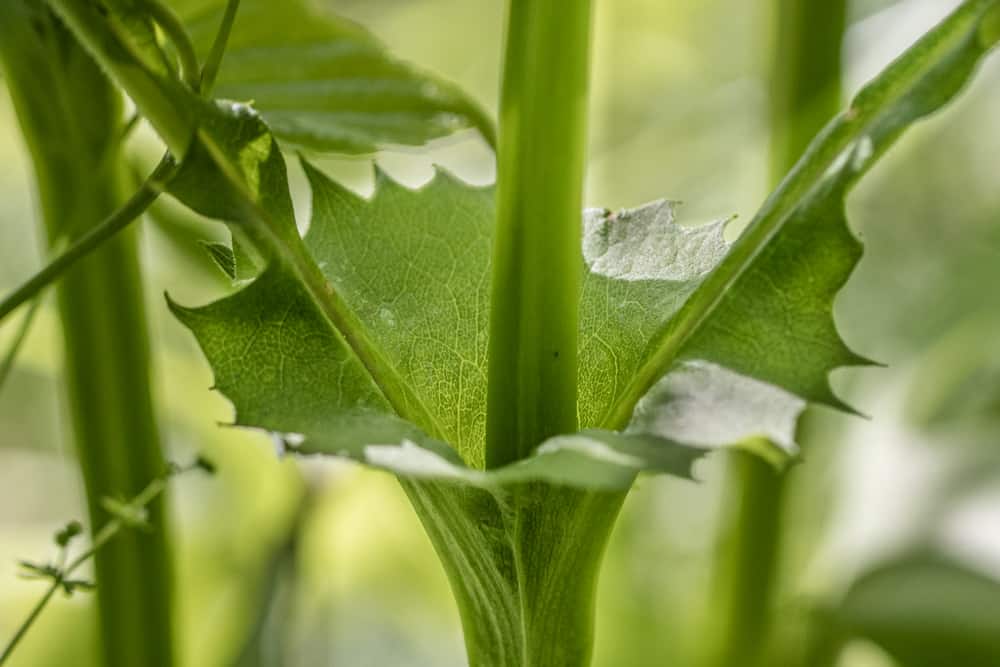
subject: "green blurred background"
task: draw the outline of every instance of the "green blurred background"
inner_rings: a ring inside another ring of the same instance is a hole
[[[806,462],[793,470],[773,655],[797,651],[817,610],[835,605],[856,578],[885,560],[935,550],[987,578],[1000,579],[1000,129],[1000,58],[993,58],[958,104],[910,132],[848,201],[853,229],[865,241],[866,255],[836,304],[839,324],[852,347],[888,366],[838,374],[837,389],[870,418],[854,418],[816,410],[802,424]],[[163,291],[184,303],[201,303],[229,289],[196,241],[223,231],[191,219],[169,202],[160,202],[142,226],[156,365],[155,390],[170,458],[182,460],[202,450],[220,466],[216,478],[186,477],[172,484],[180,653],[184,667],[239,665],[456,667],[465,664],[457,613],[429,542],[393,478],[345,463],[280,461],[267,435],[215,427],[232,416],[226,400],[208,391],[212,376],[191,338],[163,307]],[[588,205],[616,208],[664,197],[684,200],[682,213],[691,225],[734,214],[748,220],[768,192],[768,78],[774,53],[774,3],[763,0],[597,0]],[[632,493],[613,537],[600,586],[596,667],[689,665],[702,637],[721,505],[722,465],[716,455],[698,465],[699,483],[648,477]],[[18,558],[48,558],[53,530],[86,513],[60,389],[59,326],[51,299],[44,304],[13,375],[0,392],[0,642],[8,636],[39,594],[41,585],[16,578]],[[498,0],[329,0],[330,8],[369,27],[399,55],[454,80],[491,108],[496,109],[504,7]],[[0,291],[6,291],[38,267],[41,254],[27,153],[5,92],[0,92]],[[941,0],[853,1],[845,49],[845,92],[852,92],[957,3]],[[96,633],[92,599],[80,595],[53,603],[17,653],[14,666],[87,665]],[[387,151],[376,158],[393,176],[413,185],[428,179],[435,162],[478,184],[493,180],[492,155],[469,133],[416,150]],[[370,159],[322,160],[323,168],[364,193],[372,187]],[[894,664],[874,643],[852,640],[839,663],[845,667],[875,667]],[[148,133],[135,141],[136,163],[146,164],[158,149]],[[293,168],[300,220],[308,215],[303,176]],[[0,329],[3,350],[17,325],[14,317]],[[920,591],[918,576],[905,586]]]

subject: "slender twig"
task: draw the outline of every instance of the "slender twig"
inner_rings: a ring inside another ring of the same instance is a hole
[[[122,206],[89,231],[51,261],[40,271],[0,302],[0,321],[21,304],[36,296],[39,292],[57,279],[69,268],[142,215],[164,189],[176,172],[177,167],[170,155],[165,155],[157,167],[136,193]]]
[[[0,656],[0,665],[5,664],[8,659],[27,632],[37,619],[55,593],[61,585],[61,581],[53,580],[49,587],[33,608],[29,614],[18,628],[14,635]]]
[[[201,92],[205,97],[209,95],[215,83],[232,29],[233,24],[240,4],[240,0],[228,0],[225,11],[210,52],[201,72]]]
[[[56,591],[70,581],[71,575],[94,556],[103,547],[115,538],[123,529],[131,527],[136,523],[117,517],[107,522],[95,536],[90,547],[64,565],[67,553],[65,545],[61,548],[58,564],[52,570],[50,585],[17,629],[0,656],[0,666],[4,665],[20,642],[48,604]],[[136,510],[143,510],[165,490],[169,479],[199,469],[210,473],[214,473],[214,465],[199,456],[194,462],[185,466],[171,466],[165,474],[152,480],[145,488],[124,505]]]
[[[720,528],[719,549],[713,573],[714,596],[708,614],[718,631],[705,633],[709,664],[722,667],[738,663],[750,667],[762,665],[768,657],[764,649],[773,630],[775,597],[782,583],[783,532],[787,501],[787,476],[750,452],[732,451],[728,463],[724,512]],[[776,1],[777,41],[772,66],[771,124],[772,128],[771,155],[772,182],[777,185],[806,149],[812,138],[840,107],[841,51],[847,16],[846,0],[780,0]]]
[[[17,356],[27,336],[34,318],[38,310],[42,300],[40,296],[36,296],[20,324],[9,349],[0,363],[0,388],[1,390],[13,368]]]

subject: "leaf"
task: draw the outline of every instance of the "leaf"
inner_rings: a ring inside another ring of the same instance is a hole
[[[307,164],[306,172],[313,190],[313,219],[305,242],[333,287],[351,306],[370,338],[423,402],[434,423],[421,426],[452,445],[472,467],[482,467],[485,424],[487,335],[489,296],[489,264],[494,195],[492,188],[472,188],[439,170],[433,180],[417,192],[403,187],[378,171],[375,196],[368,202],[344,189]]]
[[[369,32],[304,0],[242,0],[220,71],[216,92],[219,97],[252,103],[279,139],[310,149],[346,153],[369,153],[388,144],[419,145],[467,127],[476,128],[491,146],[494,142],[492,122],[484,111],[454,86],[393,58]],[[176,4],[202,59],[209,52],[226,4],[223,0],[187,0]]]
[[[459,480],[485,488],[560,477],[585,487],[626,488],[638,471],[648,467],[686,476],[698,451],[658,440],[661,451],[653,451],[651,439],[592,433],[548,441],[528,461],[486,474],[477,469],[482,467],[485,411],[485,378],[490,239],[494,196],[491,188],[473,188],[441,172],[422,190],[408,190],[379,173],[374,198],[364,201],[306,165],[306,171],[313,188],[313,220],[304,242],[312,262],[323,271],[331,292],[348,302],[366,341],[393,370],[391,382],[406,385],[399,393],[420,404],[416,426],[398,418],[367,370],[314,299],[309,287],[282,266],[274,263],[255,281],[231,297],[199,309],[170,304],[177,316],[195,333],[216,374],[216,388],[232,400],[237,409],[237,424],[298,435],[301,452],[345,455],[407,477]],[[284,203],[284,194],[269,199]]]
[[[795,435],[798,419],[806,405],[805,401],[777,387],[737,374],[722,367],[704,361],[687,361],[681,363],[657,383],[637,405],[633,418],[626,432],[632,434],[648,434],[673,441],[708,448],[736,445],[760,456],[781,469],[798,455]]]
[[[848,632],[875,642],[906,667],[953,667],[957,665],[982,666],[1000,664],[1000,582],[937,554],[910,554],[876,567],[859,578],[851,587],[835,615]]]
[[[969,3],[863,91],[850,110],[833,122],[736,244],[728,249],[722,239],[722,222],[699,230],[676,226],[671,203],[661,202],[632,211],[587,215],[581,343],[581,426],[617,430],[628,426],[638,401],[669,371],[689,373],[692,362],[728,371],[730,382],[702,383],[698,396],[677,394],[693,387],[667,375],[671,405],[684,404],[724,416],[726,437],[753,439],[778,437],[790,451],[791,424],[803,400],[839,405],[826,378],[833,368],[863,361],[838,338],[832,316],[832,300],[859,257],[860,247],[846,227],[842,210],[845,191],[909,122],[941,106],[950,95],[927,94],[945,83],[954,94],[984,51],[979,39],[979,23],[992,3]],[[470,467],[481,468],[486,316],[492,196],[440,175],[420,192],[408,191],[380,175],[374,199],[366,203],[309,169],[314,198],[314,218],[306,244],[314,264],[352,317],[354,332],[327,325],[328,334],[359,338],[392,376],[375,381],[399,393],[405,415],[434,440],[450,443]],[[774,387],[768,410],[720,411],[732,405],[733,373]],[[702,420],[683,431],[685,444],[715,443],[713,420]],[[653,434],[677,438],[678,430]],[[658,266],[653,257],[673,259]],[[314,302],[327,298],[311,290]],[[647,427],[664,421],[646,418]]]

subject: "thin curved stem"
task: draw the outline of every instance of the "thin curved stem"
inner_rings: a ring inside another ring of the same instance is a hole
[[[0,656],[0,666],[5,664],[27,632],[32,626],[62,583],[58,580],[54,580],[46,591],[33,608],[29,614],[20,625]]]
[[[549,436],[576,431],[578,305],[580,292],[581,232],[580,216],[585,165],[591,14],[590,0],[512,0],[509,5],[499,136],[496,236],[494,240],[490,321],[486,451],[486,467],[498,467],[519,460]]]
[[[195,50],[188,34],[179,18],[171,8],[156,0],[144,0],[144,6],[158,26],[164,31],[176,50],[180,61],[182,82],[196,92],[199,90],[200,84],[201,71]]]
[[[215,83],[232,29],[233,24],[240,4],[240,0],[228,0],[225,11],[210,52],[201,73],[201,94],[208,97]]]
[[[57,256],[42,269],[3,300],[0,304],[0,321],[23,303],[33,298],[46,287],[51,284],[79,260],[85,257],[144,213],[147,208],[153,203],[177,170],[174,160],[166,154],[151,175],[128,201]]]

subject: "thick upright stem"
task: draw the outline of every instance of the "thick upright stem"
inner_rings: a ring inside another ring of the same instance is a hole
[[[498,157],[498,218],[493,264],[486,458],[488,468],[521,459],[546,437],[576,430],[578,304],[580,288],[582,189],[585,153],[591,10],[589,0],[510,0],[500,121],[500,147]]]
[[[135,236],[125,231],[68,271],[58,293],[64,332],[66,383],[76,445],[84,477],[92,527],[105,525],[110,518],[100,504],[103,497],[131,497],[165,471],[149,388],[149,346]],[[76,238],[120,206],[123,165],[120,157],[121,99],[97,67],[41,1],[11,0],[0,3],[0,49],[7,81],[35,167],[39,202],[49,239]],[[150,504],[151,531],[123,535],[96,554],[96,569],[104,664],[110,667],[168,667],[172,664],[171,581],[163,503]]]
[[[576,431],[578,310],[581,285],[581,212],[585,159],[591,13],[590,0],[510,0],[507,29],[498,161],[498,217],[493,262],[486,447],[486,467],[497,467],[525,457],[547,437]],[[470,644],[470,659],[475,666],[582,667],[589,664],[593,638],[594,594],[601,558],[624,494],[596,494],[542,485],[530,485],[515,490],[510,501],[514,511],[506,528],[511,539],[520,635],[515,653],[497,651],[497,643]],[[461,608],[472,611],[471,598],[456,586]],[[471,613],[465,623],[468,632],[478,619]]]
[[[781,560],[783,508],[786,494],[786,476],[752,454],[737,451],[730,455],[726,505],[715,575],[712,622],[720,634],[711,633],[710,666],[758,665],[768,637],[773,601]],[[777,34],[772,74],[771,121],[772,134],[771,181],[777,184],[802,154],[809,142],[840,107],[841,50],[846,18],[846,0],[776,0]]]

